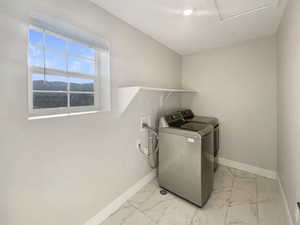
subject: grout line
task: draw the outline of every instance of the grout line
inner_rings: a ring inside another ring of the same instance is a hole
[[[147,201],[153,196],[151,195],[154,195],[156,191],[156,189],[152,191],[149,195],[150,196],[145,197],[147,198],[145,199],[140,203],[137,203],[139,204],[137,205],[142,204]],[[137,209],[141,206],[136,206],[131,200],[134,196],[131,197],[131,198],[126,201],[134,207],[135,208]],[[142,192],[146,192],[142,190],[144,189],[144,188],[148,186],[152,181],[153,183],[153,180],[151,181],[139,191],[135,194],[136,196],[136,194]]]
[[[259,225],[260,223],[259,214],[258,199],[258,178],[257,180],[258,177],[255,178],[256,182],[256,200],[255,201],[257,213],[257,224]]]
[[[131,206],[129,207],[133,207],[134,208],[129,202],[125,202],[117,211],[112,214],[105,220],[98,225],[100,225],[105,222],[105,221],[113,216],[117,213],[120,212],[121,209],[124,208],[128,208],[126,207],[122,207],[127,203]],[[127,219],[128,219],[133,215],[135,211],[133,210],[132,212],[127,215],[127,216],[122,219],[119,225],[121,225],[125,223]]]
[[[227,220],[229,212],[229,208],[232,206],[227,206],[227,207],[224,219],[224,225],[226,225]]]
[[[193,223],[195,217],[197,216],[198,211],[197,208],[194,214],[191,219],[190,223],[186,225],[194,225],[194,221]]]
[[[157,193],[155,192],[160,190],[160,189],[159,185],[155,190],[153,190],[149,196],[138,206],[134,205],[136,204],[131,203],[130,198],[128,201],[129,204],[137,211],[141,213],[150,220],[157,225],[165,213],[165,212],[170,206],[169,204],[163,211],[163,213],[161,217],[156,221],[154,220],[150,217],[141,209],[140,210],[141,204],[142,204],[147,201]],[[162,200],[158,202],[148,209],[146,210],[151,210],[165,201],[170,201],[174,199],[168,199],[166,200]],[[152,182],[153,182],[154,178],[152,181],[147,184],[144,188]]]
[[[166,208],[159,219],[158,218],[157,225],[159,223],[165,214],[167,210],[172,206],[170,205],[167,207]]]
[[[140,212],[142,214],[147,218],[154,223],[156,223],[156,221],[155,221],[147,215],[144,213],[146,212],[144,212],[140,209],[135,207],[136,211]]]
[[[233,179],[232,180],[231,191],[229,199],[230,199],[230,203],[227,207],[224,219],[224,225],[226,225],[227,220],[229,212],[229,208],[233,207],[232,206],[231,204],[231,200],[233,193],[234,183],[236,178],[232,172],[229,167],[226,166],[226,170],[228,170],[230,174],[231,174]]]
[[[140,209],[140,206],[136,206],[135,204],[131,203],[130,199],[126,202],[129,202],[127,203],[131,205],[131,207],[132,207],[136,210],[132,212],[126,219],[127,219],[136,211],[140,212],[142,214],[154,223],[156,224],[156,221],[155,221],[147,215],[146,216],[145,212]],[[142,204],[151,198],[154,194],[156,190],[152,192],[141,204]],[[150,184],[150,182],[145,186],[145,187]]]
[[[290,225],[294,225],[293,219],[289,207],[287,200],[287,198],[284,188],[283,188],[281,180],[279,175],[278,174],[277,181],[277,185],[279,185],[279,190],[281,197],[283,201],[284,207],[287,215],[288,223]]]
[[[128,216],[123,219],[122,220],[120,224],[121,225],[125,223],[127,219],[128,220],[135,212],[133,209],[133,213],[132,211]]]

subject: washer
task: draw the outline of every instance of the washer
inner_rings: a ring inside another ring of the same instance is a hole
[[[213,126],[206,124],[185,121],[181,113],[176,113],[160,118],[159,138],[159,155],[158,178],[159,185],[163,188],[201,207],[206,203],[213,189],[214,172],[213,169],[214,165],[213,144]]]
[[[214,158],[215,156],[214,163],[214,171],[216,171],[218,167],[218,158],[220,146],[219,136],[220,137],[219,123],[218,119],[214,117],[196,116],[194,114],[191,109],[186,109],[181,111],[180,111],[183,117],[186,121],[192,122],[196,122],[205,124],[209,124],[213,126],[214,128]]]

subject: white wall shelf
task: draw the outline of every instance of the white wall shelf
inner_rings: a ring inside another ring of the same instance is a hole
[[[119,113],[120,115],[124,113],[130,104],[140,91],[148,91],[159,92],[168,94],[167,96],[171,95],[173,93],[196,93],[196,91],[183,89],[175,89],[157,88],[141,86],[126,86],[122,87],[119,87],[118,90],[118,107]]]

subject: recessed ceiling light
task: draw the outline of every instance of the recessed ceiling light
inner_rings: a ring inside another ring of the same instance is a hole
[[[184,17],[185,16],[189,16],[193,14],[193,9],[185,9],[183,12]]]

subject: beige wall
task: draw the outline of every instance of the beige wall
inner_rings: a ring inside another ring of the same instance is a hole
[[[286,12],[279,29],[278,36],[278,173],[287,196],[287,198],[292,217],[294,218],[296,206],[296,202],[300,200],[300,177],[299,173],[300,169],[300,165],[299,161],[300,157],[300,136],[299,138],[300,130],[300,47],[300,1],[296,0],[290,0]]]
[[[2,0],[0,4],[0,99],[1,105],[0,116],[1,120],[0,141],[0,225],[81,225],[97,213],[108,204],[150,171],[148,166],[143,156],[136,148],[136,139],[140,137],[139,126],[139,118],[141,114],[151,115],[153,119],[159,111],[159,96],[146,93],[139,95],[122,117],[118,117],[115,113],[117,99],[116,94],[116,88],[121,85],[145,85],[157,87],[181,87],[181,57],[165,47],[89,2],[84,0]],[[30,121],[27,120],[27,86],[26,45],[27,25],[24,21],[32,14],[40,14],[52,17],[93,33],[109,41],[111,45],[111,65],[113,105],[113,113],[102,113],[81,116]],[[179,101],[174,98],[163,110],[177,106]]]
[[[271,170],[276,170],[276,63],[275,38],[272,37],[268,38],[249,41],[242,44],[219,49],[204,51],[200,53],[183,57],[183,87],[195,89],[199,92],[192,100],[187,99],[183,100],[186,107],[190,107],[194,110],[196,114],[202,115],[213,116],[219,118],[221,125],[221,149],[220,156],[232,160]]]

